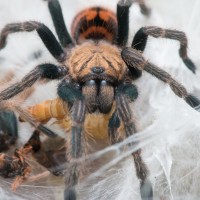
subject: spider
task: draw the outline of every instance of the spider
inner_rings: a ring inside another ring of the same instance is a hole
[[[187,38],[184,32],[152,26],[143,27],[138,30],[135,35],[132,42],[131,47],[126,47],[128,37],[129,23],[129,9],[133,2],[120,0],[117,5],[117,10],[116,15],[110,10],[100,7],[94,7],[81,11],[75,18],[72,25],[72,30],[71,37],[65,25],[61,8],[58,0],[48,0],[48,6],[60,44],[50,30],[44,24],[33,21],[29,21],[22,23],[14,23],[6,25],[1,32],[0,39],[0,49],[4,48],[9,34],[22,31],[27,32],[36,31],[46,47],[49,51],[60,64],[59,66],[50,63],[39,65],[28,74],[19,82],[9,87],[0,93],[0,100],[2,104],[19,93],[24,92],[39,80],[44,80],[62,79],[57,90],[58,98],[53,100],[48,100],[38,105],[32,106],[26,111],[17,106],[15,108],[21,115],[22,119],[29,121],[38,129],[51,135],[56,135],[49,130],[41,125],[52,118],[56,118],[60,124],[67,132],[70,128],[71,133],[67,139],[66,156],[70,166],[65,177],[65,183],[64,200],[76,200],[76,194],[75,185],[80,181],[80,176],[84,170],[81,164],[75,161],[83,156],[83,151],[85,143],[85,136],[88,133],[87,126],[89,122],[90,132],[94,138],[109,136],[110,140],[110,144],[114,144],[125,138],[137,133],[137,129],[131,112],[130,103],[135,101],[138,96],[137,88],[132,82],[142,76],[143,70],[149,73],[168,85],[177,96],[184,99],[190,106],[194,108],[200,104],[200,100],[188,93],[186,89],[166,72],[145,59],[142,54],[146,46],[148,37],[151,36],[156,38],[161,37],[176,40],[180,42],[179,54],[188,69],[195,73],[196,68],[187,54]],[[148,179],[148,169],[141,156],[141,149],[132,153],[136,170],[136,174],[140,182],[140,192],[142,200],[153,199],[153,191],[151,182]],[[138,1],[142,12],[146,15],[150,14],[150,10],[146,6],[143,1]],[[39,122],[34,122],[27,112]]]

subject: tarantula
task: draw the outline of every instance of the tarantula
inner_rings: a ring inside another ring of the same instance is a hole
[[[51,118],[57,118],[65,128],[70,126],[71,134],[67,141],[66,155],[67,159],[70,163],[70,168],[66,174],[64,200],[75,200],[76,196],[75,187],[83,170],[76,160],[83,156],[84,139],[84,135],[87,131],[85,126],[86,121],[93,125],[91,134],[104,135],[108,134],[111,144],[118,143],[120,136],[120,127],[123,127],[123,134],[124,138],[132,135],[137,132],[136,126],[131,112],[130,105],[138,96],[137,87],[131,82],[142,76],[142,70],[146,71],[170,86],[173,91],[178,97],[182,98],[192,107],[199,105],[200,101],[195,97],[187,92],[183,86],[171,77],[168,73],[146,60],[142,54],[146,46],[147,40],[149,36],[167,38],[180,41],[179,55],[187,67],[195,74],[196,67],[187,55],[187,38],[184,32],[174,30],[164,29],[152,26],[144,27],[140,28],[135,35],[132,42],[131,47],[126,47],[128,37],[129,23],[129,9],[133,2],[120,0],[117,5],[117,11],[116,15],[108,9],[97,7],[90,8],[82,11],[75,18],[72,25],[72,34],[70,35],[65,25],[60,5],[58,0],[48,0],[48,5],[60,44],[52,33],[44,24],[33,21],[29,21],[22,23],[15,23],[6,25],[1,32],[0,39],[0,46],[1,50],[5,46],[7,37],[11,33],[23,31],[27,32],[36,31],[48,50],[61,65],[60,67],[53,64],[43,64],[39,65],[34,69],[19,82],[9,87],[0,93],[0,100],[2,103],[29,88],[37,81],[43,79],[49,80],[58,79],[63,79],[58,86],[58,98],[32,107],[28,110],[40,123],[33,122],[24,110],[16,106],[15,110],[20,112],[22,118],[29,121],[38,129],[51,135],[55,135],[50,131],[41,125]],[[153,199],[153,193],[152,186],[148,178],[148,169],[141,156],[141,149],[132,153],[136,169],[137,176],[140,180],[140,190],[142,199]],[[150,12],[143,1],[139,1],[140,6],[142,13],[148,15]],[[101,123],[98,117],[103,115],[105,127],[98,132],[97,124]],[[96,118],[88,118],[92,113],[96,113]]]

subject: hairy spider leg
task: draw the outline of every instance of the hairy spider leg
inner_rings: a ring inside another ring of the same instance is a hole
[[[126,137],[130,137],[132,135],[137,133],[137,131],[135,123],[134,118],[132,115],[131,109],[129,105],[129,101],[131,100],[133,102],[138,96],[138,94],[136,86],[131,84],[130,85],[126,85],[122,84],[117,88],[116,95],[116,109],[111,118],[108,125],[109,129],[108,133],[109,133],[111,139],[111,143],[114,144],[118,142],[119,142],[120,137],[118,131],[121,122],[124,126],[125,134]],[[150,182],[147,177],[148,177],[148,169],[141,156],[141,149],[138,149],[132,153],[132,157],[133,156],[136,169],[136,174],[137,176],[140,180],[140,186],[141,196],[142,200],[149,200],[153,199],[153,193],[152,186]],[[129,146],[133,146],[137,143],[135,142],[129,144]]]
[[[145,0],[137,0],[138,3],[140,7],[141,13],[147,16],[149,16],[151,13],[151,9],[146,5]]]
[[[122,57],[127,64],[128,68],[133,68],[135,67],[141,70],[145,70],[146,71],[160,80],[169,85],[172,90],[175,94],[181,98],[183,98],[190,106],[194,108],[200,105],[200,100],[191,94],[188,93],[185,87],[184,87],[174,79],[172,78],[170,74],[169,74],[165,71],[151,63],[146,60],[145,59],[139,51],[134,49],[130,47],[127,47],[123,49],[121,53]]]
[[[60,42],[63,48],[65,48],[73,46],[73,42],[69,33],[67,29],[65,24],[61,7],[59,2],[57,1],[59,0],[47,0],[48,2],[48,7],[53,21],[56,32],[58,36]]]
[[[134,1],[127,1],[126,3],[123,1],[119,1],[117,5],[117,15],[118,27],[117,44],[120,46],[125,46],[127,43],[129,31],[129,9],[131,6],[133,2]]]
[[[187,68],[193,72],[194,74],[196,70],[196,67],[190,58],[188,57],[187,52],[188,43],[186,35],[184,32],[175,30],[168,29],[164,29],[154,26],[146,26],[148,27],[143,27],[138,30],[132,42],[132,48],[139,50],[143,52],[146,46],[147,42],[148,36],[151,36],[155,38],[166,38],[179,41],[180,43],[180,45],[179,54]]]
[[[122,0],[123,1],[119,1],[117,5],[117,15],[118,27],[117,34],[118,32],[117,39],[117,45],[124,47],[127,43],[129,32],[129,10],[133,2],[134,1],[129,0],[125,2]],[[131,70],[131,74],[134,74],[134,77],[135,79],[141,77],[142,73],[142,71],[137,69],[138,68],[131,68],[128,70]]]
[[[7,100],[17,95],[22,92],[26,89],[31,87],[33,84],[39,80],[44,79],[50,80],[59,79],[63,77],[67,74],[67,72],[66,68],[58,66],[51,64],[41,64],[36,67],[23,78],[22,79],[22,80],[18,82],[13,84],[4,90],[0,92],[0,102],[4,101],[2,100]]]
[[[117,5],[117,20],[118,24],[117,39],[117,45],[121,46],[125,46],[127,43],[129,31],[129,10],[134,1],[132,0],[120,0]],[[145,15],[149,15],[150,14],[150,10],[145,4],[143,0],[138,0],[135,2],[138,2],[142,13]]]
[[[64,61],[66,57],[65,53],[55,37],[48,27],[47,28],[44,24],[34,21],[26,21],[28,22],[19,23],[15,23],[7,24],[2,30],[0,36],[0,49],[4,48],[5,47],[7,38],[9,34],[19,32],[30,32],[36,30],[39,36],[46,47],[55,59],[59,61],[57,62],[62,62]]]
[[[42,64],[40,65],[39,65],[25,76],[20,82],[15,83],[1,92],[0,93],[0,103],[2,104],[2,108],[4,108],[4,102],[9,99],[17,95],[25,90],[29,88],[37,81],[41,79],[45,79],[50,80],[57,79],[61,78],[67,74],[67,70],[63,67],[61,67],[51,64]],[[37,129],[48,135],[53,137],[57,135],[56,134],[41,124],[34,121],[36,120],[32,119],[26,111],[22,109],[18,106],[14,107],[16,108],[10,108],[10,107],[7,109],[13,109],[22,115],[23,115],[24,120],[25,119],[33,126]]]
[[[71,136],[67,141],[67,151],[66,153],[68,162],[69,161],[70,166],[66,173],[65,180],[65,186],[64,199],[67,200],[71,200],[76,199],[76,192],[74,187],[78,182],[81,173],[84,169],[83,168],[80,164],[76,162],[76,159],[81,157],[83,152],[83,139],[84,141],[83,132],[83,125],[85,117],[86,111],[86,107],[84,99],[84,97],[81,92],[81,91],[76,88],[72,82],[63,80],[59,86],[58,89],[58,94],[61,99],[70,105],[71,105],[71,119],[72,123],[71,132]]]

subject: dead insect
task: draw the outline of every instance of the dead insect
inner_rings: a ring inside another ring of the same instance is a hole
[[[51,118],[56,118],[66,131],[71,130],[71,133],[67,139],[66,155],[70,167],[66,174],[66,183],[64,197],[65,200],[76,200],[75,185],[80,181],[80,174],[84,171],[83,166],[76,162],[77,158],[83,157],[83,152],[85,137],[89,135],[98,140],[98,137],[109,138],[111,144],[118,142],[120,137],[125,138],[135,134],[137,131],[130,107],[130,103],[136,100],[138,96],[137,87],[131,82],[142,76],[142,70],[144,70],[170,86],[174,93],[179,97],[184,99],[190,106],[194,107],[200,104],[200,100],[188,93],[184,87],[174,79],[166,72],[145,59],[142,54],[146,46],[147,40],[149,36],[167,38],[179,41],[180,43],[179,55],[187,67],[194,73],[196,68],[187,54],[187,38],[185,33],[176,30],[164,29],[152,26],[140,28],[133,38],[131,47],[124,47],[127,43],[129,26],[129,9],[132,4],[130,0],[126,1],[120,0],[117,5],[117,13],[116,15],[108,9],[97,7],[90,8],[82,11],[75,18],[72,25],[72,39],[68,32],[65,25],[60,5],[57,0],[48,0],[48,4],[51,15],[61,46],[52,33],[44,24],[33,21],[29,21],[22,23],[15,23],[6,25],[1,32],[0,41],[0,48],[5,47],[7,36],[11,33],[23,31],[30,32],[36,30],[39,36],[49,51],[62,66],[58,66],[51,64],[40,64],[19,82],[6,89],[0,93],[0,102],[5,101],[24,91],[31,86],[37,81],[43,79],[51,80],[56,79],[63,79],[58,87],[58,98],[54,100],[49,100],[41,104],[29,108],[30,113],[43,124]],[[140,180],[140,190],[142,199],[153,199],[153,194],[152,185],[148,178],[148,169],[141,156],[141,148],[132,153],[136,168],[137,176]],[[149,13],[147,8],[142,1],[139,1],[143,13]],[[30,117],[24,120],[31,121]],[[17,111],[24,112],[18,108]]]
[[[25,181],[30,180],[38,176],[30,176],[31,173],[34,166],[33,166],[32,162],[29,162],[28,155],[34,158],[35,161],[44,167],[48,170],[53,174],[57,176],[63,175],[66,165],[66,158],[65,154],[66,152],[64,139],[59,137],[53,138],[47,138],[41,145],[40,136],[40,131],[35,130],[30,138],[24,146],[14,151],[14,155],[10,155],[5,153],[0,153],[0,176],[7,178],[14,178],[14,182],[13,180],[11,187],[14,191]]]
[[[12,184],[12,189],[15,190],[19,187],[24,180],[28,177],[32,170],[28,163],[27,163],[25,159],[25,155],[32,150],[30,147],[26,147],[28,148],[22,148],[15,150],[15,152],[13,156],[10,156],[6,154],[2,153],[0,153],[0,174],[2,177],[9,178],[15,178],[15,179]]]

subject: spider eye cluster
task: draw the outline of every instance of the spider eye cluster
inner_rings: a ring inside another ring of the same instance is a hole
[[[92,66],[91,71],[96,74],[100,74],[104,72],[106,70],[102,67],[100,67],[96,66],[98,67],[93,67]]]

